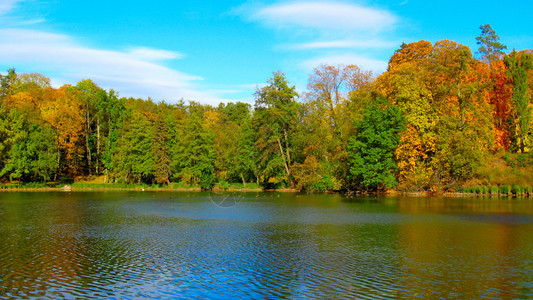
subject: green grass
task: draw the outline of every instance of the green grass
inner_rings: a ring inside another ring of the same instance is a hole
[[[81,181],[70,184],[54,182],[34,182],[22,183],[16,182],[0,183],[0,190],[31,189],[62,188],[66,186],[70,186],[75,189],[135,189],[168,190],[191,189],[201,188],[199,186],[191,185],[184,182],[172,182],[168,185],[152,184],[154,185],[143,183],[139,184],[113,183],[106,183],[91,181]],[[215,186],[215,188],[240,190],[241,189],[260,189],[261,187],[255,183],[247,183],[244,185],[241,183],[237,183],[221,182]]]
[[[147,188],[151,186],[147,184],[135,184],[113,183],[93,183],[81,182],[77,182],[70,185],[74,188],[79,189],[100,189],[111,188],[111,189],[115,188],[122,189],[120,188],[127,189],[134,189]]]
[[[185,189],[194,188],[198,187],[199,189],[199,186],[194,186],[190,185],[185,182],[179,181],[181,182],[171,182],[168,186],[168,188],[173,189]]]
[[[6,183],[0,184],[0,189],[6,190],[13,189],[29,189],[48,188],[53,187],[56,185],[43,182],[30,182],[28,183]]]

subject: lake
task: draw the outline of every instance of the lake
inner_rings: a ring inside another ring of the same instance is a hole
[[[0,192],[0,298],[109,298],[114,299],[163,298],[193,298],[222,299],[242,298],[267,299],[277,298],[394,299],[400,298],[533,299],[533,200],[521,199],[462,198],[455,199],[415,198],[345,197],[341,195],[274,193],[110,192]]]

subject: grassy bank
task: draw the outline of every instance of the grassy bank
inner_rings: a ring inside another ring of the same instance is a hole
[[[0,191],[79,191],[102,190],[121,190],[144,191],[202,191],[200,186],[191,185],[181,182],[171,183],[167,185],[157,184],[147,184],[143,183],[137,184],[113,183],[103,183],[103,177],[94,177],[92,178],[85,178],[77,180],[73,183],[47,182],[32,182],[28,183],[20,182],[14,182],[0,183]],[[241,183],[226,183],[216,184],[213,188],[214,191],[263,191],[262,187],[254,183],[248,183],[245,185]],[[281,189],[278,191],[296,191],[289,189]]]

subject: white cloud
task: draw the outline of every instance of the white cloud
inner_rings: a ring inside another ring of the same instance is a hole
[[[13,10],[18,2],[22,2],[22,0],[0,0],[0,15],[3,15]]]
[[[368,40],[347,40],[325,41],[319,41],[306,43],[296,44],[290,47],[293,49],[299,50],[318,49],[330,49],[337,48],[335,49],[344,48],[358,49],[381,48],[388,48],[392,47],[397,46],[397,42],[388,41],[376,39],[372,39]]]
[[[299,69],[308,72],[321,64],[338,65],[356,64],[363,69],[380,73],[386,70],[387,61],[379,59],[380,55],[387,51],[396,47],[398,42],[388,38],[401,20],[388,10],[375,8],[368,5],[356,4],[347,0],[337,0],[329,1],[325,0],[305,1],[296,0],[291,2],[280,2],[271,5],[261,6],[250,4],[241,7],[238,13],[249,18],[250,20],[282,31],[288,42],[275,48],[284,51],[292,51],[297,50],[303,53],[297,57],[314,57],[297,63]]]
[[[301,63],[301,67],[307,70],[311,70],[316,67],[322,64],[333,65],[346,65],[353,64],[358,66],[364,70],[372,70],[376,74],[382,73],[386,70],[388,62],[380,60],[370,58],[363,56],[352,54],[341,54],[339,55],[333,55],[313,58],[313,59],[306,60]]]
[[[65,35],[25,29],[0,29],[0,53],[3,63],[9,63],[9,67],[23,67],[32,71],[44,70],[45,74],[54,78],[53,82],[62,84],[67,83],[75,84],[79,79],[90,78],[104,88],[112,88],[120,92],[122,96],[143,97],[152,97],[156,100],[176,101],[182,98],[216,104],[221,101],[217,94],[200,91],[199,84],[203,78],[174,70],[154,62],[160,60],[181,58],[179,53],[163,50],[144,48],[135,48],[127,52],[105,50],[92,48],[81,45],[69,36]]]
[[[140,60],[151,61],[157,61],[173,59],[180,59],[184,57],[184,55],[180,53],[172,51],[163,50],[144,47],[137,47],[130,49],[129,53]]]
[[[33,2],[38,0],[0,0],[0,25],[6,25],[10,27],[17,26],[30,26],[45,22],[45,18],[37,12],[39,10],[33,9],[30,10],[31,13],[21,16],[16,14],[16,10],[21,7],[23,2]]]
[[[370,31],[375,32],[391,26],[397,22],[397,18],[392,14],[385,10],[381,10],[343,2],[335,2],[317,1],[315,2],[302,2],[282,3],[264,7],[252,13],[251,16],[252,20],[258,21],[270,26],[281,27],[302,27],[308,29],[354,31]]]

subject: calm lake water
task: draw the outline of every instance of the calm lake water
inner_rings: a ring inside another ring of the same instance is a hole
[[[204,298],[213,299],[250,298],[348,298],[373,299],[400,298],[533,299],[533,200],[499,199],[377,198],[346,198],[340,195],[322,195],[259,193],[230,194],[154,192],[76,192],[68,193],[38,192],[34,193],[0,193],[0,298],[109,298],[113,299],[162,298]]]

